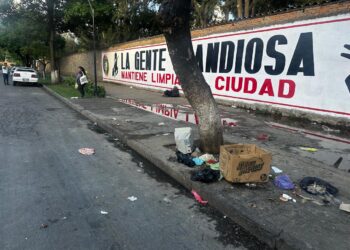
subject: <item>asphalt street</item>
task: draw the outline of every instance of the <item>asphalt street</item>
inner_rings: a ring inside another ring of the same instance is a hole
[[[188,192],[150,164],[144,161],[137,155],[114,138],[93,126],[85,119],[37,87],[24,87],[4,86],[1,78],[0,88],[0,249],[180,249],[265,249],[266,247],[255,238],[214,209],[200,206]],[[97,154],[90,156],[79,155],[78,148],[93,147]],[[137,197],[136,201],[129,201],[130,196]],[[109,214],[101,214],[102,210]]]

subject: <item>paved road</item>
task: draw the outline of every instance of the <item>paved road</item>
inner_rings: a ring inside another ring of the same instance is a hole
[[[256,239],[213,209],[200,207],[187,192],[151,165],[145,162],[141,165],[142,159],[109,136],[93,129],[89,122],[47,94],[41,88],[4,86],[1,80],[0,88],[0,249],[181,249],[266,249]],[[96,149],[95,156],[83,156],[78,153],[80,147],[92,147]],[[132,195],[138,199],[133,202],[127,199]],[[100,211],[107,211],[108,215],[103,215]]]

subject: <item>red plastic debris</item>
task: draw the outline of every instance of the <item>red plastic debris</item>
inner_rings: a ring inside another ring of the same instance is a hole
[[[216,161],[211,159],[206,162],[208,164],[214,164],[218,162]]]
[[[209,202],[208,201],[204,201],[201,197],[196,191],[192,190],[191,192],[194,196],[195,198],[200,204],[205,205]]]
[[[259,134],[257,137],[257,139],[261,141],[265,141],[269,140],[269,135],[267,134],[261,133],[263,134]]]

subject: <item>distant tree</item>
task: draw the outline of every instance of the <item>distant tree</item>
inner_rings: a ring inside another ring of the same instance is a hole
[[[254,15],[257,13],[267,13],[275,10],[311,3],[316,3],[320,0],[283,0],[285,1],[277,0],[223,0],[222,2],[224,11],[227,17],[231,14],[237,18],[249,17]]]
[[[116,43],[123,42],[140,38],[161,34],[161,30],[157,16],[157,1],[153,0],[145,0],[141,1],[131,0],[122,1],[118,0],[101,0],[92,2],[95,13],[95,25],[97,32],[98,42],[98,46],[102,48],[110,46]],[[92,32],[92,21],[90,8],[88,2],[84,0],[71,0],[67,2],[67,6],[64,13],[64,20],[66,29],[74,33],[80,40],[83,46],[87,48],[91,48]]]
[[[194,11],[193,15],[194,19],[194,26],[197,27],[205,27],[209,24],[212,23],[215,17],[215,8],[221,5],[219,0],[194,0],[193,3],[194,7]]]

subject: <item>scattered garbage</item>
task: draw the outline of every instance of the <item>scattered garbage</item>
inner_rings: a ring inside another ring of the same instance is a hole
[[[188,127],[183,127],[185,128],[175,128],[175,132],[174,134],[177,150],[184,154],[188,154],[193,152],[193,141],[192,128]]]
[[[194,157],[199,157],[201,153],[201,152],[198,147],[192,152],[191,156]]]
[[[107,215],[109,213],[106,211],[101,210],[100,213],[103,215]]]
[[[168,197],[164,197],[163,200],[163,201],[167,203],[171,203],[171,201]]]
[[[284,174],[282,175],[276,176],[274,180],[274,185],[281,189],[287,190],[291,190],[295,188],[295,186],[291,180],[288,175]]]
[[[191,174],[191,180],[194,181],[199,181],[205,183],[210,183],[218,181],[220,177],[220,171],[218,170],[214,170],[209,167],[204,168],[204,169],[196,171]]]
[[[112,118],[112,120],[116,121],[118,119],[116,118]]]
[[[215,157],[211,154],[204,154],[198,158],[200,158],[200,159],[206,162],[210,161],[211,160],[216,162],[216,161]]]
[[[163,94],[163,96],[168,97],[180,97],[179,90],[175,85],[172,90],[165,90]]]
[[[260,148],[253,144],[234,144],[232,145],[227,145],[221,146],[220,151],[220,168],[222,173],[224,177],[227,181],[235,183],[260,182],[267,182],[270,171],[270,166],[272,159],[272,154]]]
[[[246,183],[245,186],[251,188],[255,188],[258,186],[254,183]]]
[[[189,154],[184,154],[179,151],[176,151],[177,161],[180,163],[187,165],[187,166],[192,168],[193,167],[196,165],[194,161],[192,160],[192,156]]]
[[[331,132],[336,133],[340,133],[340,130],[328,128],[330,127],[323,125],[321,126],[322,128],[325,132],[328,132],[333,133]]]
[[[292,201],[295,203],[296,203],[296,200],[294,199],[290,196],[286,194],[282,194],[280,197],[280,200],[285,202]]]
[[[167,136],[171,134],[169,133],[164,133],[163,136]]]
[[[201,159],[197,157],[192,159],[197,166],[199,166],[203,165],[204,161]]]
[[[160,126],[164,126],[166,124],[163,122],[161,122],[157,124]]]
[[[134,196],[131,196],[127,198],[129,200],[133,202],[137,200],[138,198]]]
[[[339,159],[332,165],[336,168],[340,168],[339,167],[343,159],[343,157],[339,157]]]
[[[40,227],[42,229],[47,228],[49,226],[46,224],[41,224]]]
[[[267,134],[261,133],[263,134],[259,134],[256,138],[257,140],[264,141],[268,141],[270,136]]]
[[[295,192],[295,195],[301,198],[306,201],[314,201],[315,199],[308,197],[304,195],[300,194],[297,192]]]
[[[274,166],[272,166],[271,169],[273,170],[274,174],[279,174],[283,173],[283,170],[280,169]]]
[[[218,162],[217,161],[212,159],[209,160],[205,162],[210,165],[210,164],[214,164]]]
[[[72,97],[69,99],[78,99],[78,97]]]
[[[299,147],[299,149],[309,152],[317,152],[318,150],[319,149],[308,147]]]
[[[340,210],[345,211],[349,213],[350,213],[350,204],[341,203],[339,207]]]
[[[254,203],[250,203],[249,206],[253,208],[257,208],[257,205]]]
[[[80,148],[79,151],[80,154],[85,155],[91,155],[95,154],[95,149],[91,148]]]
[[[204,201],[198,193],[194,190],[191,191],[191,192],[194,196],[195,198],[200,204],[205,205],[209,202],[208,201]]]
[[[219,171],[220,169],[220,164],[218,161],[217,163],[211,164],[209,164],[209,165],[212,170],[216,170]]]
[[[302,179],[299,184],[302,189],[308,193],[314,195],[324,195],[329,194],[333,196],[334,196],[338,193],[338,189],[327,182],[323,180],[316,177],[306,177]]]
[[[141,168],[145,167],[143,166],[143,162],[139,162],[138,166]]]

